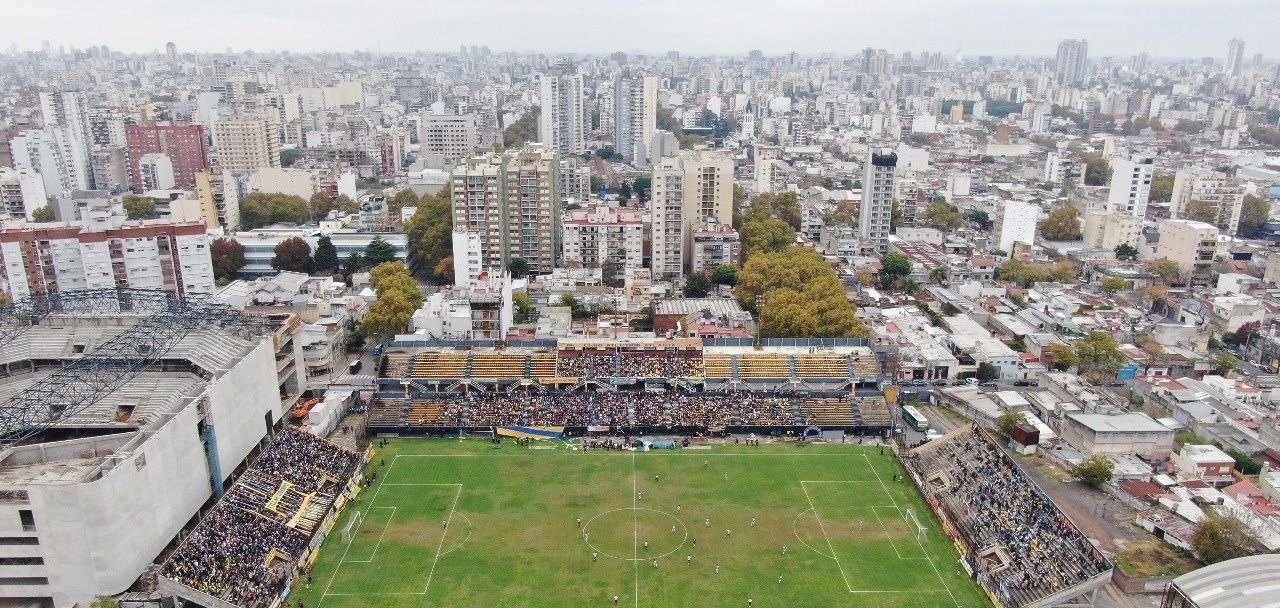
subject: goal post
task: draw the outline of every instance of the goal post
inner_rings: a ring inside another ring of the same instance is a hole
[[[924,538],[925,532],[930,531],[922,524],[920,524],[920,519],[915,517],[915,508],[910,508],[906,510],[906,518],[911,519],[911,524],[915,524],[915,539],[919,540]]]
[[[358,529],[363,520],[364,513],[358,510],[353,513],[351,518],[347,523],[342,530],[342,538],[345,544],[350,545],[352,541],[354,531]]]

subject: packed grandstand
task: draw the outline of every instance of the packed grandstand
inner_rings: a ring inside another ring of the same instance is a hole
[[[977,572],[977,580],[1007,606],[1026,607],[1053,606],[1103,586],[1110,577],[1111,564],[1002,449],[981,430],[970,425],[908,452],[904,461],[929,502],[962,540],[965,562]]]
[[[267,606],[274,602],[308,548],[310,540],[356,472],[361,456],[305,432],[289,429],[280,432],[262,454],[200,522],[162,566],[161,577],[233,605],[249,607]],[[200,598],[184,592],[179,595],[198,602]]]

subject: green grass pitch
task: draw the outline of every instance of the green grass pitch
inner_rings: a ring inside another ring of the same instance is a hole
[[[746,606],[749,597],[755,606],[976,607],[992,605],[961,568],[955,551],[911,483],[892,479],[902,470],[887,449],[849,445],[733,445],[643,453],[570,450],[563,442],[540,442],[533,450],[505,440],[499,449],[484,440],[395,439],[373,456],[379,479],[352,504],[326,540],[312,573],[312,582],[289,599],[294,606],[300,598],[307,608],[536,607],[614,606],[671,606]],[[347,543],[340,532],[356,511],[364,516]],[[921,539],[906,513],[909,508],[928,530]]]

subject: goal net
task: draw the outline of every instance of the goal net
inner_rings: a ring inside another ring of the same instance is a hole
[[[363,518],[363,511],[356,511],[341,531],[343,542],[348,545],[352,542],[352,536],[355,530],[358,530]]]
[[[915,525],[917,532],[917,539],[921,539],[927,534],[927,529],[918,519],[914,509],[907,508],[906,513],[907,518]]]

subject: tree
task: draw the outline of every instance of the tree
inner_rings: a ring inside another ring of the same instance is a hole
[[[503,133],[503,146],[507,148],[516,148],[522,146],[527,142],[538,140],[537,132],[540,113],[540,106],[533,106],[506,128]]]
[[[526,291],[518,291],[513,294],[512,299],[514,307],[514,322],[520,324],[533,322],[533,308],[532,299]]]
[[[946,233],[954,232],[964,224],[965,218],[960,212],[945,202],[933,202],[928,208],[924,225]]]
[[[712,282],[719,285],[726,285],[731,287],[737,284],[738,280],[738,268],[732,265],[725,264],[716,267],[712,273],[711,278]]]
[[[347,277],[349,282],[350,276],[364,267],[364,263],[363,256],[358,252],[351,252],[345,261],[344,261],[342,270],[344,275]]]
[[[239,203],[239,210],[242,230],[250,230],[278,223],[302,224],[312,217],[307,200],[295,195],[287,195],[276,193],[251,193],[242,198]]]
[[[624,204],[630,200],[632,196],[632,188],[629,182],[623,181],[618,192],[619,198]]]
[[[380,300],[394,290],[405,297],[406,302],[416,310],[422,303],[424,298],[421,289],[409,273],[407,268],[401,261],[388,261],[375,266],[370,273],[370,282]]]
[[[651,177],[638,177],[632,183],[632,187],[640,203],[645,203],[649,201],[652,181]]]
[[[1047,346],[1047,353],[1050,364],[1049,368],[1055,371],[1067,371],[1076,366],[1078,362],[1078,358],[1075,351],[1071,346],[1060,343],[1054,343]]]
[[[1114,471],[1114,463],[1108,458],[1101,454],[1095,454],[1082,460],[1071,469],[1072,475],[1079,479],[1087,485],[1093,488],[1098,488],[1111,481]]]
[[[325,193],[321,191],[318,191],[309,198],[308,205],[312,221],[317,222],[326,219],[330,212],[337,208],[336,202]]]
[[[453,210],[450,196],[441,194],[434,197],[423,197],[415,213],[404,227],[408,243],[408,256],[411,267],[422,277],[429,278],[441,259],[452,255],[452,232]]]
[[[1240,361],[1232,353],[1226,350],[1216,350],[1210,356],[1209,360],[1215,372],[1220,375],[1228,375],[1238,367]]]
[[[216,279],[228,280],[246,264],[243,245],[232,239],[224,237],[218,237],[210,244],[210,255]]]
[[[310,274],[312,261],[311,256],[311,249],[308,243],[300,237],[291,237],[278,244],[274,249],[274,257],[271,263],[271,267],[276,270],[306,273]]]
[[[588,318],[595,315],[595,311],[581,303],[576,297],[569,293],[561,294],[559,305],[570,309],[571,313],[571,318],[576,319]]]
[[[1114,252],[1117,260],[1132,261],[1137,260],[1139,252],[1135,247],[1126,243],[1121,243],[1115,247]]]
[[[1176,284],[1180,284],[1185,280],[1181,266],[1174,261],[1162,258],[1151,263],[1148,269],[1154,274],[1160,278],[1163,283],[1171,285]]]
[[[1073,207],[1059,207],[1051,212],[1047,218],[1039,223],[1039,227],[1042,237],[1051,241],[1072,241],[1080,239],[1082,234],[1078,210]]]
[[[911,278],[904,278],[899,283],[899,288],[902,293],[908,296],[913,296],[917,294],[922,290],[922,286],[915,280]]]
[[[432,273],[436,280],[443,282],[453,282],[455,279],[454,266],[453,268],[454,257],[452,255],[444,257],[437,263]]]
[[[712,288],[712,284],[711,280],[706,272],[689,273],[685,278],[685,282],[683,290],[684,297],[689,298],[706,298]]]
[[[1099,155],[1093,154],[1080,154],[1081,159],[1085,161],[1086,165],[1085,178],[1085,185],[1092,186],[1099,186],[1107,184],[1111,177],[1112,170],[1110,164],[1106,159]]]
[[[317,272],[337,273],[340,269],[340,264],[337,250],[329,236],[323,235],[319,237],[313,258],[313,269]]]
[[[1157,173],[1153,176],[1150,188],[1148,202],[1167,202],[1171,201],[1175,175],[1167,173]]]
[[[507,263],[506,268],[511,274],[513,278],[522,278],[526,276],[529,270],[527,261],[520,257],[512,257]]]
[[[746,221],[742,226],[740,238],[743,250],[747,258],[758,253],[768,253],[782,251],[794,243],[796,234],[793,228],[783,221],[768,217]]]
[[[1115,337],[1108,333],[1099,331],[1093,331],[1076,343],[1075,348],[1080,374],[1096,384],[1100,384],[1114,378],[1116,373],[1125,362],[1125,358]]]
[[[978,365],[976,373],[977,379],[981,381],[990,381],[997,380],[1000,376],[1000,370],[998,366],[988,362],[983,362]]]
[[[758,312],[761,335],[765,337],[867,337],[870,331],[856,316],[856,308],[849,300],[835,272],[821,255],[808,248],[792,247],[781,252],[760,254],[749,259],[739,274],[739,281],[734,290],[735,296],[747,310]]]
[[[1249,194],[1244,197],[1237,231],[1240,236],[1247,238],[1255,238],[1259,236],[1263,227],[1270,218],[1270,204],[1262,197]]]
[[[880,280],[882,287],[887,288],[892,285],[899,279],[910,275],[912,271],[912,264],[909,258],[900,252],[892,251],[882,255],[881,260]]]
[[[605,189],[606,185],[602,177],[593,173],[590,176],[590,190],[593,192],[600,192]]]
[[[366,247],[363,255],[364,263],[369,266],[376,266],[385,262],[395,261],[397,258],[395,246],[385,240],[380,236],[376,236]]]
[[[1186,218],[1196,221],[1208,223],[1216,225],[1218,213],[1216,208],[1211,202],[1199,199],[1193,199],[1189,204],[1186,213]]]
[[[1117,277],[1104,277],[1100,283],[1102,290],[1109,295],[1114,295],[1122,291],[1132,289],[1133,285],[1132,281]]]
[[[1231,342],[1236,345],[1243,347],[1247,345],[1250,341],[1259,331],[1260,323],[1253,321],[1242,324],[1233,334]]]
[[[1011,437],[1014,427],[1024,420],[1024,415],[1019,411],[1010,410],[1003,413],[996,419],[996,430],[1002,437],[1007,438]]]
[[[1199,559],[1207,564],[1212,564],[1231,559],[1261,554],[1266,551],[1239,520],[1210,511],[1196,526],[1191,542],[1192,548]]]
[[[379,342],[406,330],[416,307],[411,305],[405,294],[397,290],[391,290],[378,298],[373,304],[364,318],[360,327],[363,334],[373,338]]]
[[[948,281],[950,274],[950,268],[947,266],[939,266],[930,271],[929,278],[930,281],[936,284],[941,284]]]
[[[801,210],[796,192],[785,192],[783,193],[762,193],[753,198],[750,204],[743,212],[740,219],[743,224],[754,219],[772,218],[785,222],[795,231],[800,230],[801,220]]]
[[[31,217],[33,222],[54,222],[54,213],[50,205],[46,204],[32,211]]]
[[[293,166],[302,155],[300,150],[288,148],[290,149],[282,149],[279,154],[280,166],[287,168]]]
[[[359,212],[359,206],[357,202],[348,196],[340,193],[333,201],[335,207],[342,215],[347,215]],[[445,188],[448,188],[447,183]]]
[[[153,219],[159,217],[154,200],[149,197],[129,194],[123,197],[122,202],[126,215],[129,220],[134,220]]]
[[[420,200],[418,196],[410,189],[406,188],[398,191],[387,201],[389,212],[392,217],[398,218],[402,209],[406,207],[415,207],[419,204]]]
[[[993,225],[988,213],[984,210],[976,209],[971,211],[967,217],[971,221],[978,225],[984,229],[988,229]]]

